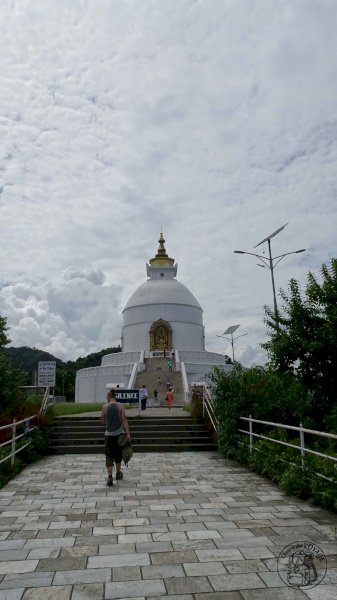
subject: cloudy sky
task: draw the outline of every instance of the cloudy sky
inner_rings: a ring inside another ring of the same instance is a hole
[[[67,0],[2,0],[0,6],[0,314],[7,317],[12,345],[42,348],[67,361],[120,342],[123,307],[131,294],[146,278],[145,262],[156,253],[162,226],[168,253],[178,262],[178,279],[190,289],[204,309],[207,350],[231,353],[226,341],[217,337],[230,325],[241,323],[237,334],[248,333],[236,343],[236,354],[246,365],[265,362],[259,343],[266,339],[263,304],[273,305],[270,272],[258,268],[254,257],[233,254],[235,248],[254,252],[253,246],[285,223],[289,225],[271,242],[274,255],[306,247],[307,252],[285,258],[275,271],[276,288],[285,287],[292,276],[304,284],[309,270],[318,275],[321,264],[336,256],[337,116],[337,0]]]

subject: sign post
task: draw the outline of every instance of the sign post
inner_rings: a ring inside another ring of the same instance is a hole
[[[139,415],[140,413],[140,406],[139,389],[123,389],[121,390],[115,389],[116,398],[118,402],[130,404],[138,404],[139,410]]]
[[[38,361],[38,387],[55,387],[56,369],[56,361]]]

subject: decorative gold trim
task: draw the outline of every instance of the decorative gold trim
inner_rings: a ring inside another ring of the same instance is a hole
[[[150,351],[161,350],[168,350],[172,349],[172,339],[173,331],[170,323],[161,318],[152,324],[149,332],[150,338]]]

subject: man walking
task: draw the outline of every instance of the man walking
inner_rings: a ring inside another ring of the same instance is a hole
[[[106,466],[108,474],[107,483],[108,487],[113,485],[112,472],[113,464],[116,463],[116,481],[123,479],[123,474],[121,470],[122,454],[122,447],[118,445],[119,437],[124,433],[126,433],[130,440],[130,435],[129,428],[124,406],[116,401],[115,389],[111,389],[107,395],[107,403],[102,407],[101,418],[101,422],[106,426],[105,437],[105,444]]]
[[[139,395],[141,402],[141,410],[146,410],[147,399],[148,397],[148,391],[145,385],[144,384],[140,390]]]

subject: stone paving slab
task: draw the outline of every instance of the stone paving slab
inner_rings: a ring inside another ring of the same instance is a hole
[[[121,482],[115,482],[112,488],[106,487],[103,457],[96,455],[69,455],[48,457],[28,467],[0,491],[0,600],[309,600],[337,600],[337,516],[295,498],[286,496],[272,483],[213,452],[204,452],[135,454]],[[298,541],[312,542],[322,549],[328,561],[328,570],[324,580],[312,589],[295,589],[288,586],[278,574],[278,557],[284,546]]]

